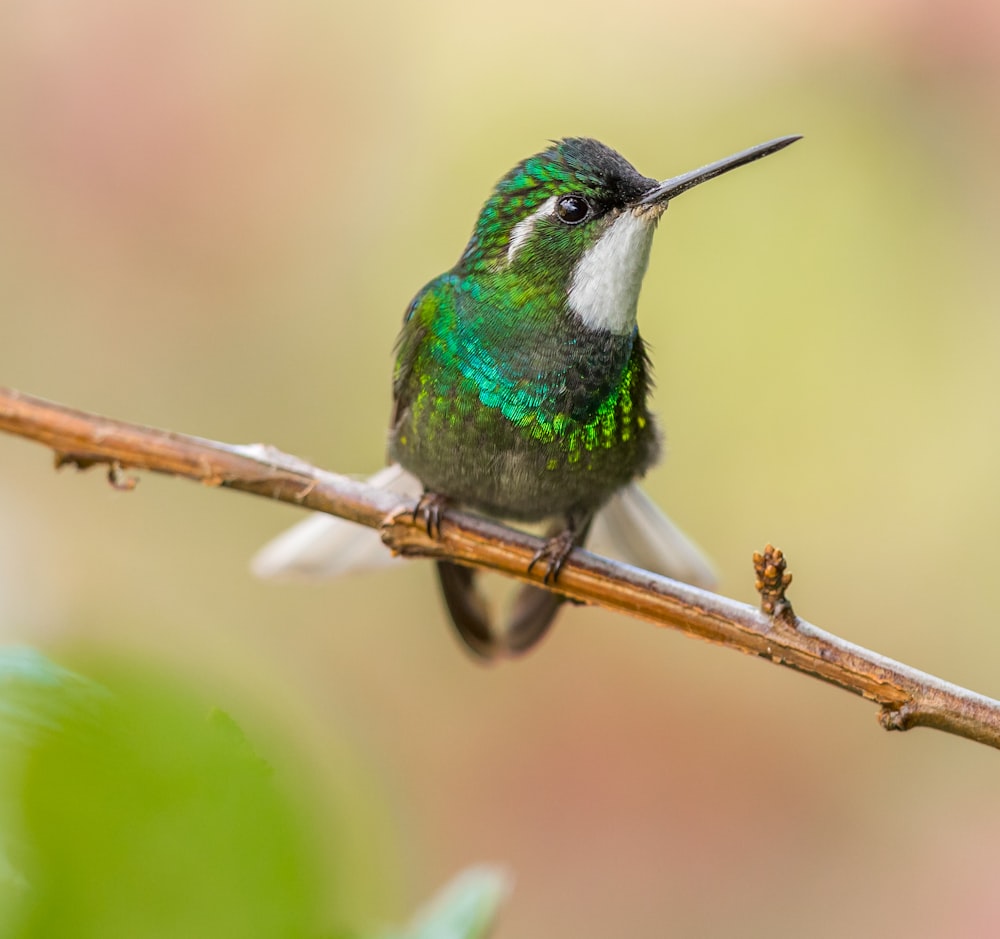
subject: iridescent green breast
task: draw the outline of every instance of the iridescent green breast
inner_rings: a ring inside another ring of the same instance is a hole
[[[657,433],[647,409],[648,363],[639,334],[624,337],[579,330],[567,316],[552,316],[549,298],[539,297],[535,311],[531,296],[522,297],[517,317],[506,317],[480,285],[449,275],[434,282],[415,302],[400,338],[395,384],[396,403],[390,437],[390,456],[419,477],[427,488],[495,515],[531,520],[599,506],[611,493],[645,471],[658,454]]]

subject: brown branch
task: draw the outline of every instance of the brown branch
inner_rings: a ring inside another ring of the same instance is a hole
[[[538,539],[474,516],[449,510],[442,515],[439,538],[432,539],[414,519],[412,502],[346,477],[322,471],[298,459],[262,445],[235,446],[186,435],[152,429],[63,407],[11,390],[0,388],[0,430],[40,442],[56,452],[56,466],[106,464],[112,485],[129,490],[136,482],[125,470],[149,470],[261,495],[342,517],[381,530],[384,543],[402,555],[443,558],[541,585],[541,572],[528,574],[528,563],[541,544]],[[769,547],[754,559],[765,611],[579,550],[573,552],[561,572],[555,589],[569,598],[622,612],[789,667],[862,695],[880,705],[880,722],[888,730],[905,730],[915,726],[932,727],[1000,748],[1000,703],[881,656],[825,632],[796,617],[784,593],[790,581],[781,552]]]

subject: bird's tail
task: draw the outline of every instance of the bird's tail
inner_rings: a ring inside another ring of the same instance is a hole
[[[443,597],[454,626],[466,646],[478,658],[488,661],[525,652],[541,639],[547,631],[565,598],[548,590],[530,585],[523,585],[516,595],[509,619],[502,629],[495,628],[488,602],[477,588],[477,572],[470,568],[440,560],[436,565]]]
[[[448,562],[438,562],[437,567],[443,595],[454,626],[469,649],[480,658],[487,660],[522,654],[535,645],[547,632],[565,598],[551,591],[528,584],[520,587],[514,599],[507,622],[499,629],[494,628],[488,602],[477,590],[476,571]],[[592,520],[586,519],[574,533],[573,542],[577,547],[585,542]],[[563,521],[553,525],[546,534],[545,538],[555,538],[567,528]]]

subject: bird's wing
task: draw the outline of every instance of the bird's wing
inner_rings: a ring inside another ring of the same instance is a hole
[[[427,322],[434,312],[431,308],[436,301],[432,282],[418,293],[408,308],[394,349],[395,359],[392,388],[393,392],[393,405],[389,424],[390,428],[395,428],[402,413],[411,403],[414,385],[411,381],[413,368],[427,334]]]
[[[658,507],[636,484],[632,483],[615,493],[596,516],[587,545],[590,550],[611,555],[633,565],[698,587],[711,588],[716,582],[715,572],[704,554]]]
[[[314,513],[262,547],[251,562],[252,573],[262,578],[309,580],[386,567],[398,561],[385,547],[378,531],[323,513]],[[420,481],[396,464],[392,464],[368,479],[369,484],[415,500],[422,492]]]

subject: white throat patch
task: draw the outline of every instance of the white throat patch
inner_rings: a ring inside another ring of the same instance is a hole
[[[635,326],[639,293],[648,262],[657,213],[645,212],[637,214],[627,208],[610,226],[595,244],[586,251],[573,270],[568,295],[569,307],[588,328],[606,330],[619,335],[629,334]]]

